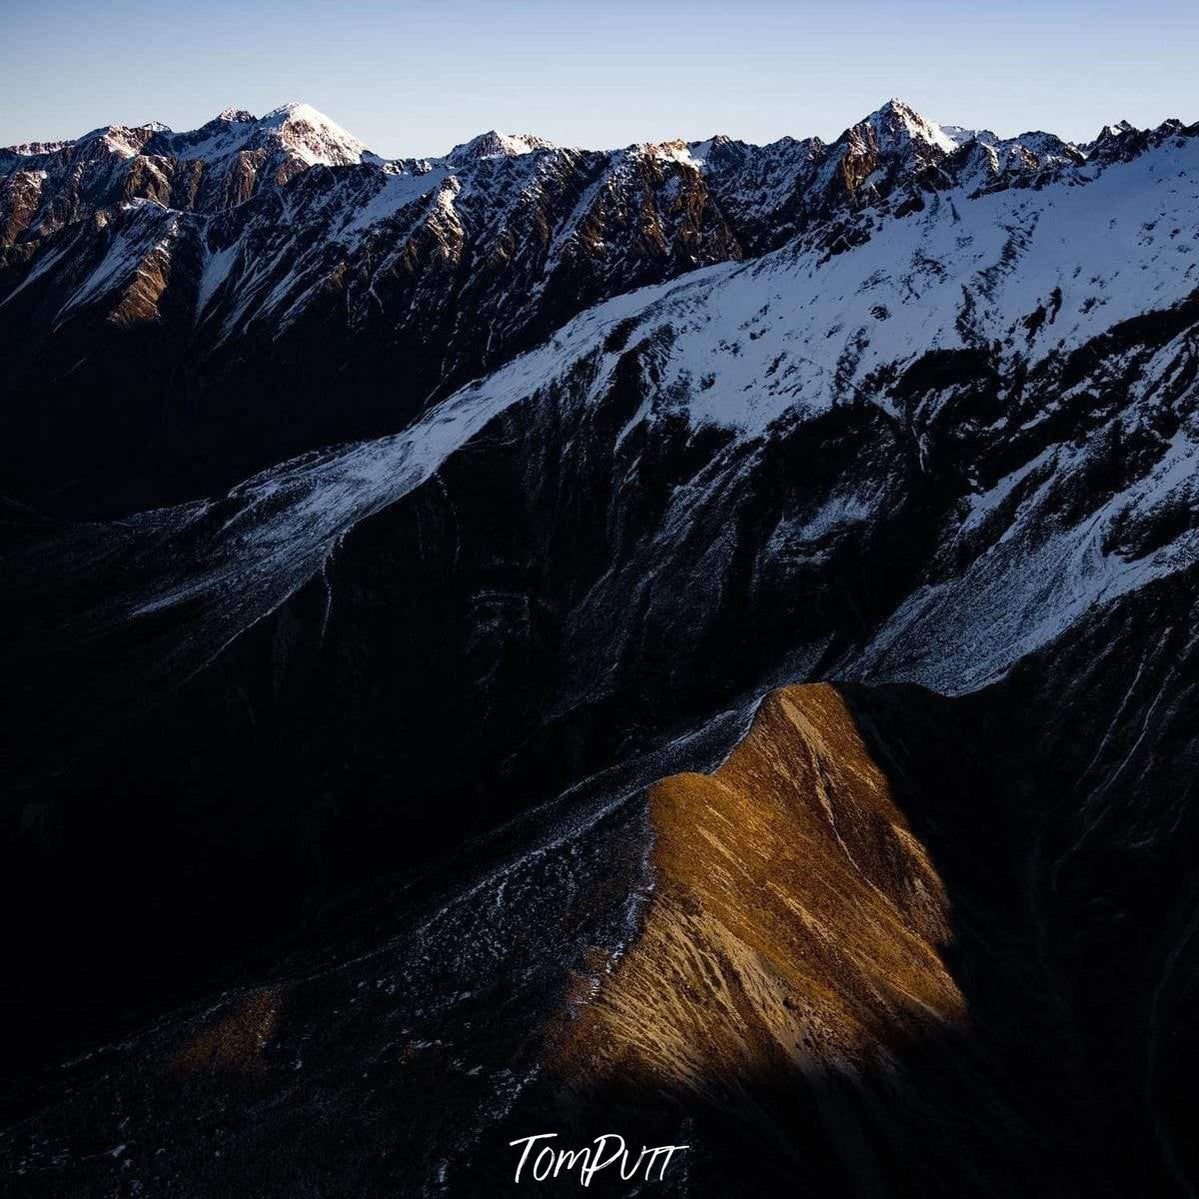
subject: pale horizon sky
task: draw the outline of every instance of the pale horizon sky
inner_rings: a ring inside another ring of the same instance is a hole
[[[305,100],[387,157],[438,154],[486,129],[536,133],[563,144],[605,148],[675,137],[698,140],[718,132],[756,142],[813,134],[828,140],[894,95],[941,123],[993,129],[1003,137],[1039,127],[1082,141],[1119,118],[1146,127],[1169,117],[1199,120],[1199,5],[1163,0],[1118,3],[1057,0],[976,3],[968,9],[947,0],[729,3],[615,0],[602,3],[472,0],[351,1],[340,5],[314,0],[180,4],[167,0],[0,0],[0,145],[73,137],[105,124],[161,121],[176,129],[196,128],[230,105],[260,114],[291,100]]]

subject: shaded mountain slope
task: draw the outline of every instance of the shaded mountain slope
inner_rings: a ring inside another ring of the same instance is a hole
[[[196,1196],[230,1188],[457,1194],[504,1188],[514,1166],[508,1140],[551,1127],[573,1145],[618,1125],[654,1143],[692,1144],[686,1170],[663,1193],[969,1194],[1185,1193],[1185,1098],[1160,1047],[1185,1035],[1194,894],[1174,863],[1193,852],[1196,832],[1189,781],[1160,807],[1156,790],[1194,760],[1194,645],[1181,641],[1146,659],[1133,692],[1112,648],[1170,615],[1170,590],[1160,583],[1022,664],[1005,682],[953,700],[915,688],[792,687],[767,699],[737,749],[737,722],[603,779],[460,862],[460,883],[367,893],[339,910],[309,947],[212,1002],[71,1066],[66,1097],[3,1139],[28,1194],[70,1194],[167,1185]],[[651,774],[684,761],[717,769],[712,776],[675,775],[644,793]],[[1060,693],[1074,679],[1086,701],[1063,708]],[[1108,975],[1112,954],[1123,963],[1119,986]]]

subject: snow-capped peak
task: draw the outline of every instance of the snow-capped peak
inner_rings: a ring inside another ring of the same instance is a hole
[[[1135,128],[1128,120],[1122,120],[1116,123],[1104,126],[1100,131],[1096,139],[1096,143],[1121,137],[1127,133],[1135,132]]]
[[[217,114],[215,121],[238,124],[254,124],[258,119],[255,115],[246,110],[235,107],[227,107]]]
[[[507,134],[491,130],[455,147],[446,155],[448,162],[465,163],[493,157],[512,157],[526,154],[539,150],[556,148],[554,143],[530,133]]]
[[[946,153],[952,153],[959,145],[941,126],[926,118],[910,105],[898,98],[893,98],[867,117],[864,123],[872,129],[880,147],[895,147],[915,141],[936,147]]]
[[[307,165],[347,165],[369,160],[380,161],[361,141],[310,105],[300,102],[291,102],[271,111],[257,121],[258,128],[271,134],[276,132],[280,141]]]

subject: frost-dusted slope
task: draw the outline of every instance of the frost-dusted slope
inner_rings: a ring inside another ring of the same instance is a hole
[[[130,712],[150,708],[212,660],[225,646],[274,610],[323,568],[342,538],[359,522],[403,497],[433,476],[446,460],[504,410],[552,382],[560,361],[554,344],[521,358],[480,387],[468,388],[443,402],[399,435],[311,454],[249,479],[219,499],[141,513],[118,522],[72,524],[50,540],[8,557],[9,568],[22,580],[30,605],[21,618],[26,631],[35,627],[39,645],[96,658],[93,686],[74,693],[48,686],[59,702],[57,725],[47,736],[61,746],[92,741],[110,732],[109,716],[126,722]],[[605,322],[603,312],[579,320],[581,332]],[[113,684],[120,686],[124,699],[114,705]]]

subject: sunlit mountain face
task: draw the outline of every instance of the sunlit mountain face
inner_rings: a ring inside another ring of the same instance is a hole
[[[943,127],[893,100],[828,144],[811,137],[755,146],[721,136],[595,152],[492,130],[429,160],[386,161],[309,105],[223,113],[197,131],[105,126],[77,140],[0,149],[0,542],[8,600],[2,656],[8,687],[0,868],[11,918],[0,1171],[29,1196],[465,1196],[577,1192],[579,1161],[541,1180],[536,1147],[517,1181],[522,1137],[568,1151],[623,1135],[632,1154],[589,1179],[602,1194],[725,1197],[1186,1195],[1199,1188],[1192,1096],[1199,846],[1199,125],[1106,126],[1091,143]],[[682,1146],[665,1162],[634,1168],[641,1146]]]

